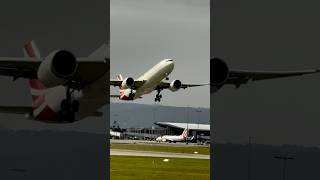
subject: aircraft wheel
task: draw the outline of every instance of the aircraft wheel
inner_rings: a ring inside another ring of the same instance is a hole
[[[64,111],[68,111],[70,107],[70,103],[65,99],[63,101],[62,99],[61,106],[61,110]]]
[[[70,112],[70,114],[69,112],[67,118],[68,122],[70,122],[71,123],[75,121],[75,113],[74,112]]]
[[[80,104],[78,100],[74,100],[71,105],[72,112],[78,112],[79,110],[79,106]]]

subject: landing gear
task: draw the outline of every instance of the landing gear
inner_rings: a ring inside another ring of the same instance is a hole
[[[162,95],[160,94],[161,90],[159,89],[158,88],[157,93],[155,98],[155,102],[158,102],[156,101],[160,102],[161,101]]]
[[[71,91],[69,87],[67,87],[66,94],[66,99],[62,100],[61,105],[60,119],[63,121],[72,122],[76,121],[75,120],[75,112],[78,112],[79,110],[79,106],[80,104],[78,100],[72,100],[72,95],[74,91],[74,90]]]

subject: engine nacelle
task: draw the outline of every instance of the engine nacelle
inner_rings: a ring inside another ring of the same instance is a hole
[[[129,89],[125,89],[124,93],[125,97],[129,100],[133,100],[136,93],[136,90]]]
[[[210,77],[211,85],[216,86],[223,85],[228,78],[229,76],[229,69],[226,63],[222,60],[217,58],[212,58],[210,64],[210,73],[211,71]]]
[[[170,90],[174,92],[180,89],[182,84],[180,80],[175,80],[171,82],[169,87],[169,91]]]
[[[127,78],[123,80],[121,86],[123,89],[127,89],[133,87],[134,85],[134,79],[131,77],[127,77]]]
[[[77,62],[76,58],[71,52],[64,50],[56,50],[58,51],[54,51],[48,55],[40,65],[38,69],[37,75],[39,80],[48,88],[56,86],[65,84],[68,80],[70,80],[75,73],[77,69]]]

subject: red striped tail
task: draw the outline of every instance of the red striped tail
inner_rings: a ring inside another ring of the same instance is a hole
[[[188,130],[186,129],[184,129],[183,133],[181,135],[185,140],[188,136]]]
[[[46,89],[42,82],[36,79],[30,79],[29,82],[30,89],[32,97],[32,107],[35,109],[41,105],[44,101],[43,90]],[[26,44],[25,44],[23,49],[25,57],[29,59],[31,60],[29,61],[37,61],[41,60],[41,56],[39,51],[34,41],[31,41]]]
[[[119,74],[115,77],[118,79],[116,80],[123,81],[123,76],[120,74]],[[122,96],[124,92],[123,88],[122,88],[120,84],[119,89],[120,89],[119,92],[120,92],[120,96]]]

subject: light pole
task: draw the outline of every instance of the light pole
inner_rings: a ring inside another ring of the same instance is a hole
[[[200,114],[202,111],[199,109],[201,108],[195,110],[195,111],[198,115],[198,119],[197,120],[198,126],[196,136],[198,144],[199,142],[199,135],[198,134],[199,128]]]
[[[294,158],[290,156],[285,155],[283,156],[274,156],[275,159],[283,160],[283,167],[282,171],[283,175],[282,173],[283,180],[285,180],[286,174],[286,162],[287,160],[291,160],[294,159]]]
[[[117,123],[117,120],[118,114],[114,114],[113,117],[114,115],[113,123],[112,130],[116,130],[117,127],[115,127]]]
[[[188,144],[189,128],[188,130],[189,116],[189,106],[187,106],[187,133],[186,140],[186,144]]]
[[[248,149],[249,147],[248,156],[248,180],[251,180],[252,179],[251,176],[252,159],[252,141],[253,137],[251,136],[249,136]]]

